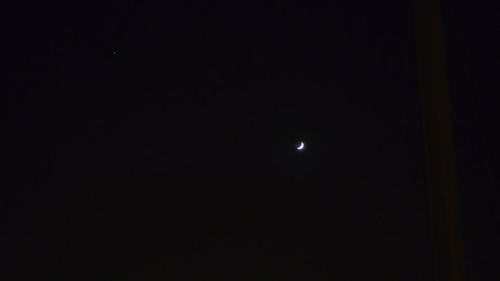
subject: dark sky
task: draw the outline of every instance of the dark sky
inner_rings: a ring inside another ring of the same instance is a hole
[[[421,125],[413,6],[405,1],[214,1],[91,1],[16,6],[8,22],[5,74],[7,89],[2,97],[4,185],[1,192],[2,220],[0,272],[5,280],[50,278],[54,280],[338,280],[430,280],[432,268],[422,129]],[[445,2],[444,14],[460,196],[463,203],[464,246],[470,280],[479,280],[495,274],[496,227],[498,220],[498,190],[498,154],[494,118],[496,107],[493,59],[498,42],[492,13],[480,2],[473,7]],[[298,141],[305,141],[305,151],[295,150]]]

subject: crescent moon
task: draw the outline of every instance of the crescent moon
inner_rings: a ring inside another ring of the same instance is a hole
[[[299,146],[297,148],[298,150],[302,150],[304,148],[304,144],[302,141]]]

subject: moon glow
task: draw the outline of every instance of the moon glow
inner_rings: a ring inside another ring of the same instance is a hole
[[[304,144],[302,141],[299,146],[297,148],[298,150],[302,150],[304,148]]]

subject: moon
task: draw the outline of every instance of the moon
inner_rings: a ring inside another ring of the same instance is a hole
[[[296,148],[299,150],[303,150],[304,146],[304,144],[302,141],[299,146]]]

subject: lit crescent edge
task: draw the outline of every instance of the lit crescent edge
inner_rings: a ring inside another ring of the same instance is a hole
[[[298,150],[302,150],[304,148],[304,144],[302,141],[299,147],[297,147]]]

